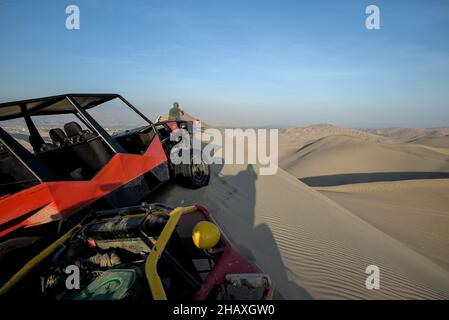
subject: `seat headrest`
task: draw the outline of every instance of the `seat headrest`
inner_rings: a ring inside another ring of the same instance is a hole
[[[68,138],[72,138],[82,133],[82,129],[80,125],[76,122],[69,122],[64,125],[64,130],[67,135]]]
[[[62,129],[58,128],[54,128],[49,131],[49,135],[53,143],[57,145],[61,146],[65,145],[68,141],[68,138]]]
[[[31,145],[33,148],[34,152],[36,152],[36,153],[41,151],[41,148],[44,143],[44,141],[41,136],[30,135],[29,137],[29,141]]]

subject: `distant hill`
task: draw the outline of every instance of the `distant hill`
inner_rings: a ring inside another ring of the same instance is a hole
[[[386,128],[366,130],[369,133],[389,138],[394,139],[400,142],[410,142],[414,140],[427,137],[437,137],[442,136],[449,135],[449,127],[443,127],[441,128]]]
[[[305,127],[293,128],[284,129],[280,131],[279,140],[279,156],[282,168],[282,163],[289,163],[291,157],[295,158],[299,149],[306,145],[314,142],[318,140],[329,136],[342,135],[358,138],[367,141],[387,141],[388,138],[383,137],[356,129],[327,124],[318,124]]]
[[[384,141],[386,138],[374,134],[355,129],[349,128],[328,124],[318,124],[305,127],[284,129],[281,133],[283,141],[288,142],[296,142],[300,147],[300,144],[306,144],[317,140],[327,136],[339,135],[343,135],[361,138],[361,139],[365,140],[376,141]]]
[[[419,138],[411,141],[409,142],[416,144],[420,144],[432,147],[441,148],[449,148],[449,135],[444,135],[446,136],[432,136]]]

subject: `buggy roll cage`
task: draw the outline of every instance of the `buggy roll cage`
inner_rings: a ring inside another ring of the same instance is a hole
[[[30,116],[69,114],[73,114],[90,129],[98,134],[111,149],[115,153],[127,153],[124,149],[86,110],[90,109],[117,98],[120,100],[143,119],[149,126],[153,126],[152,121],[148,118],[128,101],[119,94],[94,94],[72,93],[32,99],[0,103],[0,121],[24,118],[30,135],[42,139]],[[35,159],[31,153],[27,150],[2,128],[0,128],[0,143],[27,169],[36,177],[39,182],[60,180],[56,175],[43,164]]]
[[[73,113],[72,106],[76,109],[81,108],[85,110],[92,108],[117,98],[121,100],[150,124],[153,124],[149,119],[124,98],[118,94],[107,93],[97,94],[69,93],[71,94],[66,94],[16,101],[0,103],[0,121],[13,119],[23,117],[27,115],[43,115],[62,114]]]

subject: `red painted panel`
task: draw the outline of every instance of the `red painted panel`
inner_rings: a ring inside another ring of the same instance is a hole
[[[0,199],[0,206],[1,210],[0,219],[0,225],[5,223],[18,217],[29,212],[36,210],[43,207],[51,202],[52,198],[47,186],[47,184],[43,183],[24,190],[4,198]]]
[[[48,222],[49,218],[53,219],[60,215],[64,216],[69,215],[120,187],[144,174],[167,160],[164,150],[158,137],[155,137],[144,155],[124,154],[116,154],[104,168],[90,181],[72,181],[50,182],[40,184],[7,197],[0,199],[0,225],[46,206],[54,210],[48,210],[48,216],[39,212],[39,218],[33,217],[26,220],[0,232],[1,236],[21,226],[29,226],[38,224]]]

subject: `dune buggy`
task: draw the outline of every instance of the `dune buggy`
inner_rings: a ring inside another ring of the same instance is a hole
[[[92,208],[97,209],[115,208],[137,204],[148,197],[159,186],[170,180],[175,180],[190,188],[199,188],[209,183],[209,166],[204,163],[175,165],[171,163],[169,154],[176,142],[170,139],[170,133],[178,128],[191,130],[191,123],[187,121],[168,121],[153,123],[142,113],[130,103],[118,94],[65,94],[56,96],[4,103],[0,104],[0,122],[22,120],[24,128],[14,135],[7,132],[2,124],[0,133],[0,237],[19,229],[22,234],[25,228],[59,220],[74,213],[89,212]],[[130,128],[126,118],[121,119],[119,111],[125,109],[129,111],[144,125]],[[119,126],[112,128],[104,127],[100,123],[105,116],[123,121]],[[121,102],[120,109],[113,109],[114,102]],[[59,123],[57,128],[54,121],[50,121],[52,117],[58,118]],[[106,105],[101,111],[97,114],[98,107]],[[16,139],[18,135],[23,138],[20,142]]]
[[[144,205],[96,212],[86,216],[82,221],[45,248],[15,273],[0,289],[0,298],[35,298],[81,300],[90,300],[155,299],[196,300],[269,299],[273,297],[274,287],[269,277],[245,259],[236,251],[211,217],[205,207],[198,206],[171,208],[159,204]],[[78,284],[74,287],[67,284],[68,275],[66,271],[70,268],[78,270]]]

